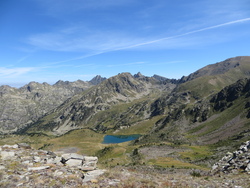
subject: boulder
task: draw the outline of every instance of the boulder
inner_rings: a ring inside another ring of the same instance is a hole
[[[245,170],[250,173],[250,164],[249,162]]]
[[[4,149],[17,149],[18,147],[18,145],[16,144],[12,145],[5,145],[1,147]]]
[[[19,148],[27,149],[31,149],[31,146],[29,144],[25,143],[19,143],[17,144]]]
[[[80,169],[88,171],[89,170],[94,170],[96,169],[96,165],[98,161],[98,157],[86,156],[85,155],[82,162],[82,168]]]
[[[2,159],[5,160],[13,158],[15,156],[15,152],[11,151],[1,151],[1,153],[0,154]]]
[[[94,170],[84,174],[84,177],[83,182],[93,181],[94,180],[98,177],[104,173],[105,173],[105,170],[103,170],[97,169],[99,170]]]
[[[82,164],[82,160],[76,159],[70,159],[66,161],[66,165],[69,166],[73,167],[77,167],[81,168]]]
[[[33,161],[36,163],[41,162],[41,158],[37,156],[32,157],[35,159]]]
[[[61,163],[62,158],[57,156],[53,158],[48,158],[46,162],[47,164],[51,164],[62,165],[62,161]]]
[[[66,160],[72,159],[76,159],[83,160],[84,157],[82,157],[84,156],[76,153],[65,153],[67,154],[63,154],[62,157],[63,158]]]
[[[6,169],[6,167],[2,165],[0,165],[0,170],[2,170]]]

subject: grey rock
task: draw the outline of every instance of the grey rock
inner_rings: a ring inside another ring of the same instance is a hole
[[[84,156],[84,158],[82,162],[83,162],[82,165],[81,169],[84,170],[88,171],[89,170],[95,170],[96,168],[97,163],[98,161],[98,157],[86,156]]]
[[[51,167],[49,166],[40,166],[38,167],[28,167],[28,171],[37,171],[47,169]]]
[[[6,167],[2,165],[0,165],[0,170],[2,170],[6,169]]]
[[[27,149],[31,149],[31,146],[29,144],[25,143],[19,143],[17,144],[19,148]]]
[[[12,145],[5,145],[1,147],[5,149],[8,148],[17,149],[18,147],[18,145],[16,144]]]
[[[49,164],[51,164],[62,165],[61,160],[63,159],[61,157],[55,156],[57,157],[47,159],[46,163]]]
[[[250,172],[250,164],[249,162],[245,170],[248,172]]]
[[[3,160],[6,160],[14,157],[15,156],[15,152],[11,151],[1,151],[0,155]]]
[[[63,158],[67,161],[67,160],[72,159],[76,159],[83,160],[83,156],[79,154],[75,153],[65,153],[67,154],[63,154],[62,157]]]
[[[34,160],[32,160],[36,163],[41,162],[41,158],[37,156],[34,156]]]
[[[98,169],[99,170],[94,170],[84,174],[84,177],[83,182],[87,182],[97,178],[99,176],[103,174],[103,172],[104,174],[106,170],[102,170]]]
[[[64,172],[57,170],[52,174],[55,176],[61,176],[65,173]]]
[[[77,167],[81,168],[82,164],[82,160],[76,159],[69,159],[68,161],[67,159],[66,165],[73,167]]]
[[[242,144],[237,151],[234,151],[232,155],[232,153],[228,153],[218,162],[213,165],[212,168],[211,172],[214,173],[222,172],[227,173],[237,173],[241,170],[244,169],[248,174],[250,171],[250,148],[250,142],[248,141],[243,143]]]

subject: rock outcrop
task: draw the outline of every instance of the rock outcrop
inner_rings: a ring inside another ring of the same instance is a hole
[[[105,170],[101,170],[96,168],[96,166],[98,159],[97,157],[92,157],[80,155],[76,153],[65,153],[60,156],[53,152],[49,151],[41,150],[37,150],[33,149],[26,144],[16,144],[14,145],[8,145],[0,146],[0,187],[10,187],[14,186],[23,187],[48,187],[57,186],[62,187],[68,185],[65,187],[73,187],[77,186],[82,185],[86,182],[96,178],[105,172]]]
[[[233,152],[234,153],[229,152],[218,162],[213,165],[212,170],[211,172],[215,174],[216,173],[222,172],[225,173],[232,173],[245,172],[249,174],[250,174],[250,141],[247,141],[243,143],[238,150]]]

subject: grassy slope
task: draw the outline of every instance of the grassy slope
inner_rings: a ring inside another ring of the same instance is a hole
[[[219,141],[220,138],[222,140],[234,135],[235,133],[239,133],[238,134],[242,131],[250,128],[249,124],[250,120],[246,118],[247,110],[246,108],[245,110],[246,99],[243,97],[233,102],[235,103],[230,107],[222,112],[218,112],[218,116],[210,121],[206,121],[198,126],[192,129],[188,132],[190,137],[191,134],[194,140],[195,139],[201,139],[205,138],[211,142],[209,143],[213,143],[211,139],[217,135],[217,138],[214,138],[214,143],[218,141]],[[226,133],[225,129],[227,129]]]

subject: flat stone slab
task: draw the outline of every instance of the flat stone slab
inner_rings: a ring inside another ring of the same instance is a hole
[[[72,166],[80,166],[78,167],[82,166],[82,160],[74,159],[69,159],[66,163],[66,165],[74,167]]]
[[[76,159],[83,160],[84,157],[82,157],[84,156],[76,153],[65,153],[67,154],[63,154],[62,157],[66,160],[72,159]]]
[[[33,171],[42,170],[50,168],[50,166],[41,166],[37,167],[30,167],[29,166],[28,171]]]
[[[16,144],[12,145],[6,145],[2,146],[2,148],[6,148],[17,149],[18,147],[18,145]]]
[[[2,165],[0,165],[0,170],[2,170],[6,169],[6,167]]]
[[[105,173],[106,170],[102,170],[98,169],[99,170],[95,170],[85,173],[84,176],[83,182],[87,182],[93,180],[97,178],[104,173]]]
[[[0,155],[3,160],[6,160],[14,157],[15,156],[15,152],[11,151],[2,151],[1,150]]]

